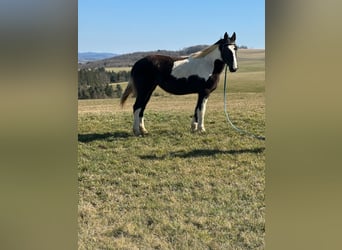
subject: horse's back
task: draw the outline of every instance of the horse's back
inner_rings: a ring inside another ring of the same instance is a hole
[[[137,61],[133,66],[131,72],[131,74],[135,81],[140,79],[136,79],[141,78],[146,79],[146,78],[155,80],[157,78],[170,76],[174,63],[174,59],[172,57],[161,55],[149,55]]]

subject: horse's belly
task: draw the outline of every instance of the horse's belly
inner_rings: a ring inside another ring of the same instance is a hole
[[[205,79],[194,75],[187,77],[177,78],[171,75],[171,76],[160,83],[159,84],[160,87],[164,90],[170,93],[177,95],[181,95],[195,93],[201,92],[199,91],[204,88],[205,83]]]

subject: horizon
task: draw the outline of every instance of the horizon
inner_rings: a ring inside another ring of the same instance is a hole
[[[84,53],[89,52],[123,54],[146,51],[169,50],[175,51],[196,45],[203,44],[211,45],[221,38],[226,31],[230,35],[235,31],[237,35],[237,45],[246,46],[251,49],[265,49],[265,2],[246,0],[238,1],[216,0],[216,3],[200,2],[192,0],[185,1],[175,0],[171,3],[152,0],[143,2],[138,0],[116,2],[108,0],[103,0],[98,2],[89,0],[79,0],[78,5],[78,52]]]

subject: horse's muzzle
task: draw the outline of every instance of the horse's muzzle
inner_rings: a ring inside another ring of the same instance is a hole
[[[235,68],[229,67],[230,72],[235,72],[239,69],[237,68]]]

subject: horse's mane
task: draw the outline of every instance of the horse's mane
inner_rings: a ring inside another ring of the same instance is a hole
[[[217,45],[216,43],[200,51],[194,53],[190,55],[193,58],[200,58],[204,57],[210,53],[218,47],[218,43]]]

